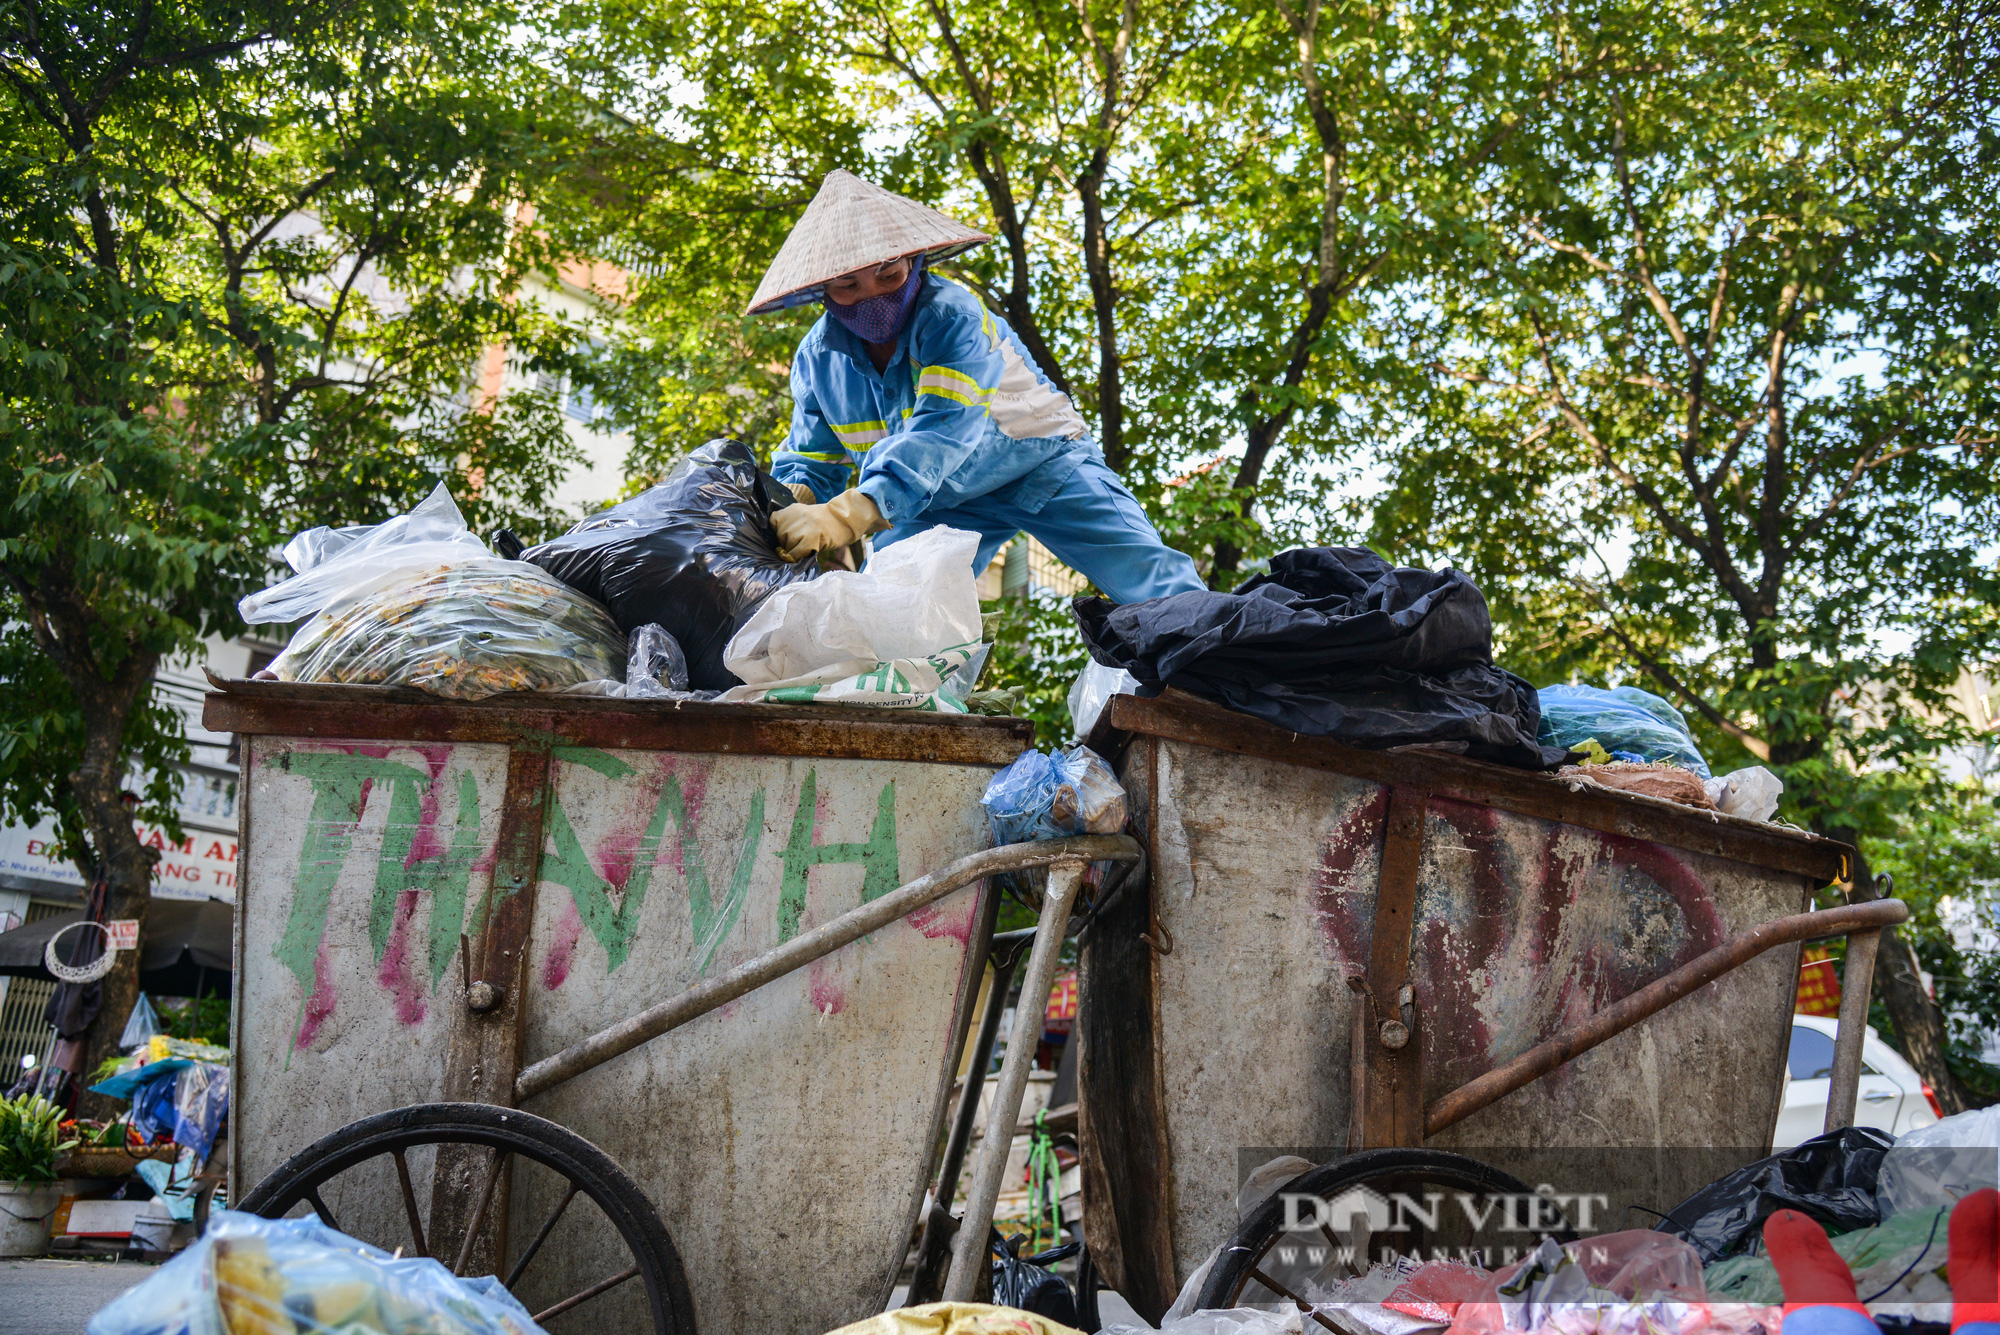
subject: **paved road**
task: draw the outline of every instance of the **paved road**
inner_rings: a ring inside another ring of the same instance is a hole
[[[88,1319],[123,1291],[147,1278],[158,1267],[127,1261],[93,1261],[58,1259],[0,1260],[0,1335],[83,1335]]]

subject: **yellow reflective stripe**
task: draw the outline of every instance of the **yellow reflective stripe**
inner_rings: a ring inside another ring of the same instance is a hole
[[[984,409],[988,406],[982,397],[973,397],[953,389],[932,385],[926,385],[919,388],[919,395],[928,394],[949,399],[969,407]]]
[[[843,445],[850,449],[861,448],[880,440],[888,434],[887,425],[884,421],[877,420],[846,425],[830,424],[830,428]]]
[[[977,395],[990,392],[964,373],[948,366],[932,366],[921,369],[917,385],[920,389],[929,384],[938,384],[953,388],[958,388]]]
[[[845,462],[846,458],[845,454],[835,454],[806,451],[787,451],[786,453],[799,457],[820,462],[837,463]]]

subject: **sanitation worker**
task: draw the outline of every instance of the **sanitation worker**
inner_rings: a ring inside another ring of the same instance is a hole
[[[790,559],[876,533],[883,546],[939,525],[979,533],[975,574],[1018,532],[1026,531],[1119,604],[1204,588],[1190,557],[1165,545],[1131,493],[1108,467],[1072,402],[1048,381],[1006,322],[963,287],[928,271],[928,264],[991,239],[923,205],[837,170],[830,174],[765,275],[748,309],[755,315],[817,301],[825,312],[800,343],[792,363],[793,415],[788,439],[774,458],[774,473],[801,501],[772,516]]]

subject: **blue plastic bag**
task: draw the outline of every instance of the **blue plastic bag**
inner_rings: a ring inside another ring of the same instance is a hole
[[[1695,746],[1683,715],[1663,698],[1634,687],[1607,689],[1581,685],[1543,687],[1538,693],[1541,715],[1538,739],[1543,744],[1574,749],[1592,738],[1616,759],[1678,765],[1708,780],[1711,771]]]
[[[354,1335],[358,1332],[423,1331],[427,1335],[543,1335],[525,1308],[493,1276],[462,1280],[431,1258],[401,1259],[324,1226],[316,1219],[270,1220],[234,1211],[217,1211],[199,1241],[97,1313],[87,1324],[88,1335],[228,1335],[232,1331],[284,1331],[307,1335]]]
[[[1052,754],[1028,751],[993,777],[982,799],[997,845],[1061,838],[1089,833],[1110,835],[1123,829],[1127,808],[1126,795],[1107,763],[1088,747],[1078,746]]]

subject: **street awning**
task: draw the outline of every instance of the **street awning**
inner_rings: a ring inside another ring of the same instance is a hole
[[[142,990],[162,996],[230,995],[232,968],[233,906],[219,900],[153,899],[140,945]],[[55,981],[43,964],[47,942],[65,927],[82,919],[82,910],[50,916],[0,935],[0,975]],[[59,949],[68,949],[68,937]]]

